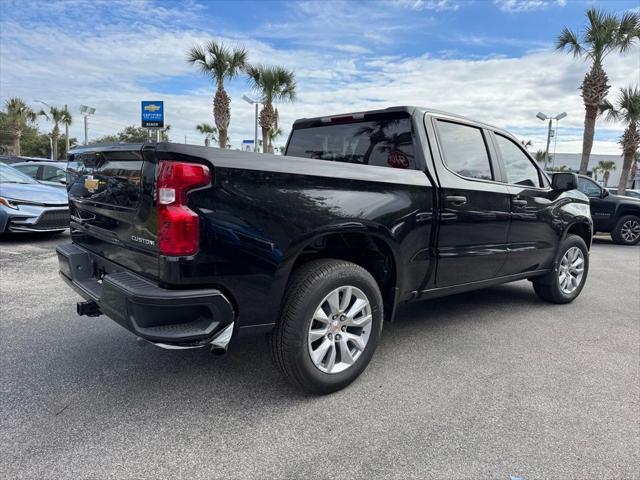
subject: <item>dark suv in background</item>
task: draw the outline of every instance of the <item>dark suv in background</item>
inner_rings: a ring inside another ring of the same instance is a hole
[[[599,185],[589,177],[580,175],[578,179],[578,189],[589,197],[592,218],[594,225],[594,232],[601,232],[610,233],[614,242],[623,245],[636,245],[640,240],[640,200],[627,196],[621,196],[615,195]]]

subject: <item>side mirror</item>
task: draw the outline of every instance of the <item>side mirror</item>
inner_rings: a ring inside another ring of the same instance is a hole
[[[560,191],[564,191],[576,189],[578,188],[578,178],[576,174],[571,172],[559,172],[553,174],[552,179],[551,185],[553,190]]]
[[[605,188],[603,188],[602,191],[601,198],[605,198],[610,195],[610,192]]]

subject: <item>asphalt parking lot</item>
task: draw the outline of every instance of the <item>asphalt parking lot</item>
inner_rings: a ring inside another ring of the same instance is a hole
[[[237,347],[226,357],[213,357],[206,351],[164,351],[151,346],[140,347],[132,335],[105,317],[78,317],[75,312],[76,295],[58,278],[54,246],[69,236],[0,240],[0,394],[0,478],[12,478],[420,478],[473,479],[496,478],[639,479],[640,431],[640,247],[617,247],[606,237],[596,239],[591,254],[591,272],[583,293],[572,305],[556,306],[539,302],[527,281],[418,304],[402,310],[396,323],[385,325],[382,341],[369,368],[358,381],[344,391],[320,398],[301,395],[281,379],[271,361],[266,342],[260,338]]]

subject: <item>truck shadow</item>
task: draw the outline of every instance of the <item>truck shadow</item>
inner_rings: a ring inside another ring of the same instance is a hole
[[[115,326],[100,324],[99,330],[78,348],[52,363],[52,368],[64,376],[71,374],[78,395],[99,398],[98,404],[109,410],[122,407],[122,396],[125,395],[131,408],[164,408],[167,415],[177,415],[170,410],[179,402],[182,408],[205,408],[225,411],[266,406],[280,410],[290,408],[300,402],[319,401],[323,398],[304,395],[283,380],[272,361],[268,343],[264,337],[254,337],[234,346],[228,354],[222,357],[212,356],[206,349],[186,351],[165,351],[151,345],[139,347],[131,335]],[[455,335],[459,325],[468,322],[506,322],[505,316],[495,316],[496,309],[507,311],[517,309],[522,311],[541,304],[527,281],[469,293],[411,304],[399,310],[396,322],[385,324],[381,341],[373,363],[392,361],[395,354],[405,348],[407,338],[427,341],[434,336]],[[344,391],[333,395],[343,397],[352,388],[367,388],[365,378]],[[95,400],[86,399],[96,408]]]

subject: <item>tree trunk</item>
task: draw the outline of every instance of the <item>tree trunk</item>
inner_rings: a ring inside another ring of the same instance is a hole
[[[230,122],[230,99],[225,90],[222,83],[219,82],[213,102],[213,110],[214,120],[219,133],[219,148],[226,148],[228,136],[227,135],[228,129]]]
[[[618,195],[625,195],[630,171],[635,155],[635,153],[640,145],[640,134],[635,123],[631,123],[626,129],[621,138],[620,142],[623,147],[623,165],[620,178],[620,182],[618,188]]]
[[[204,142],[205,146],[208,147],[210,146],[210,140],[208,136],[206,136]]]
[[[579,173],[583,175],[587,175],[588,166],[593,143],[595,128],[595,124],[598,111],[598,108],[593,106],[585,106],[586,113],[585,114],[582,154]]]
[[[594,138],[595,124],[599,106],[606,96],[610,87],[606,73],[603,69],[600,62],[594,62],[590,70],[586,75],[580,87],[582,97],[586,112],[584,126],[582,155],[580,169],[580,174],[586,175]]]
[[[607,187],[610,174],[610,172],[609,171],[605,171],[603,177],[604,186],[605,188]]]
[[[20,130],[15,130],[14,133],[14,143],[13,147],[14,155],[19,156],[21,155],[21,141],[22,131]]]
[[[629,177],[629,174],[634,155],[634,151],[628,150],[624,150],[623,165],[621,173],[620,180],[617,191],[618,195],[625,195]]]
[[[263,127],[261,128],[262,134],[262,139],[263,153],[269,153],[269,131],[271,131],[267,128]]]
[[[263,149],[264,153],[273,153],[272,148],[270,148],[270,133],[274,126],[276,122],[276,115],[272,104],[270,101],[266,101],[263,105],[263,107],[259,115],[259,123],[262,129],[263,143]]]
[[[51,135],[52,141],[53,159],[57,161],[58,159],[58,146],[59,130],[57,126],[58,125],[55,125]]]

